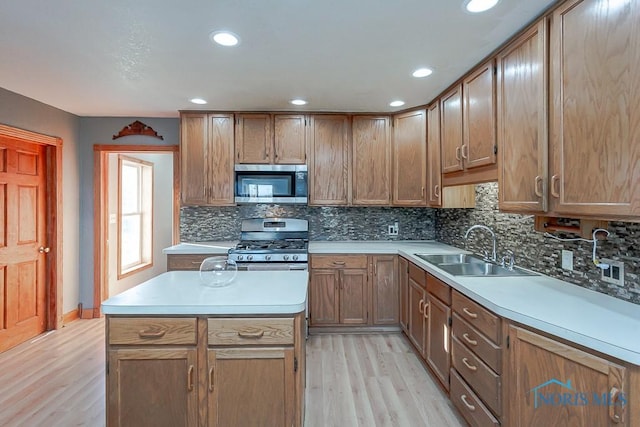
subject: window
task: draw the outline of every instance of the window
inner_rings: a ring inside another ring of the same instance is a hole
[[[145,161],[120,155],[118,159],[118,260],[118,279],[138,271],[152,266],[152,251],[153,203],[153,164]]]

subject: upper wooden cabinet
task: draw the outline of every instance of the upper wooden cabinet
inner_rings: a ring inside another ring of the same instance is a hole
[[[389,205],[391,199],[390,195],[391,189],[391,151],[390,120],[388,116],[353,116],[352,121],[352,205]]]
[[[236,114],[235,142],[236,158],[236,163],[253,164],[304,164],[306,160],[305,125],[305,115],[275,114]]]
[[[393,135],[393,181],[392,204],[398,206],[426,206],[427,197],[426,192],[427,163],[426,110],[416,110],[394,116]]]
[[[181,115],[181,130],[180,141],[181,163],[181,200],[184,205],[234,205],[234,118],[232,114],[185,113]]]
[[[309,168],[309,205],[348,205],[350,201],[349,176],[349,119],[347,115],[311,115],[308,130],[308,136],[310,149]]]
[[[548,129],[547,116],[547,19],[542,19],[503,50],[497,56],[497,119],[499,206],[501,210],[515,212],[544,212],[547,208]]]
[[[463,170],[463,166],[461,153],[463,142],[463,127],[462,122],[463,118],[462,107],[462,85],[457,85],[440,98],[441,110],[441,139],[442,161],[442,173],[449,173]]]
[[[549,184],[551,211],[558,214],[603,217],[608,219],[630,217],[637,222],[640,211],[640,188],[638,181],[640,174],[640,86],[637,74],[640,64],[640,1],[608,3],[597,0],[567,1],[553,12],[551,24],[551,129],[550,143],[552,149]]]
[[[437,207],[442,205],[442,173],[441,150],[440,103],[436,102],[427,107],[427,169],[428,179],[427,204],[431,207]]]
[[[496,106],[495,97],[495,68],[494,61],[492,60],[479,67],[463,80],[463,94],[464,98],[463,111],[463,144],[461,148],[461,155],[465,169],[489,165],[496,163],[496,123],[495,110]]]

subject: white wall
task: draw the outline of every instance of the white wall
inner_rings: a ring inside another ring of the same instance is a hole
[[[117,276],[117,246],[118,232],[117,223],[109,224],[108,236],[109,248],[109,297],[124,291],[166,271],[166,255],[162,254],[162,249],[172,245],[173,183],[173,153],[157,154],[126,153],[127,157],[135,158],[152,163],[154,172],[153,178],[154,182],[153,231],[153,266],[119,280]],[[108,157],[109,182],[108,189],[109,202],[108,211],[109,216],[118,214],[118,153],[110,153]]]

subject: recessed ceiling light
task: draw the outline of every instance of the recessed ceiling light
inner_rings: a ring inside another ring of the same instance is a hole
[[[238,44],[240,40],[238,36],[231,32],[227,31],[213,31],[209,36],[212,41],[223,46],[234,46]]]
[[[419,68],[414,71],[412,75],[417,78],[420,78],[428,76],[432,74],[433,72],[431,69],[427,68]]]
[[[463,5],[468,12],[474,13],[478,13],[483,12],[492,8],[500,1],[498,0],[466,0]]]
[[[207,101],[201,98],[194,98],[190,100],[190,102],[195,104],[202,105],[207,104]]]
[[[404,105],[405,103],[405,102],[400,100],[396,100],[389,103],[391,104],[388,104],[392,107],[399,107]]]
[[[291,104],[299,106],[306,105],[307,103],[307,101],[302,99],[294,99],[290,101]]]

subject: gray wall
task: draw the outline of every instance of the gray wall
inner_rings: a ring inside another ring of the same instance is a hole
[[[634,223],[610,222],[608,230],[611,234],[607,240],[598,242],[597,257],[624,261],[625,265],[625,285],[621,287],[600,280],[600,270],[592,264],[592,244],[585,242],[559,242],[534,230],[534,220],[532,216],[499,213],[498,208],[498,183],[489,183],[476,186],[476,208],[471,210],[458,209],[448,210],[438,210],[436,216],[436,235],[437,240],[459,247],[464,247],[464,235],[467,228],[474,224],[483,224],[492,228],[498,236],[498,252],[500,256],[508,248],[515,251],[517,264],[572,283],[640,305],[640,224]],[[469,249],[480,254],[483,249],[490,249],[490,235],[474,231],[469,240]],[[561,249],[571,250],[574,254],[574,271],[561,269]],[[577,236],[565,234],[555,234],[559,237],[572,238]]]
[[[77,116],[7,90],[0,88],[0,123],[22,129],[62,138],[63,142],[62,158],[63,214],[63,252],[62,256],[63,294],[63,313],[69,312],[76,308],[80,300],[79,277],[80,268],[78,262],[80,249],[79,238],[79,193],[80,189],[79,178],[80,162],[78,152],[80,141],[80,120]]]

